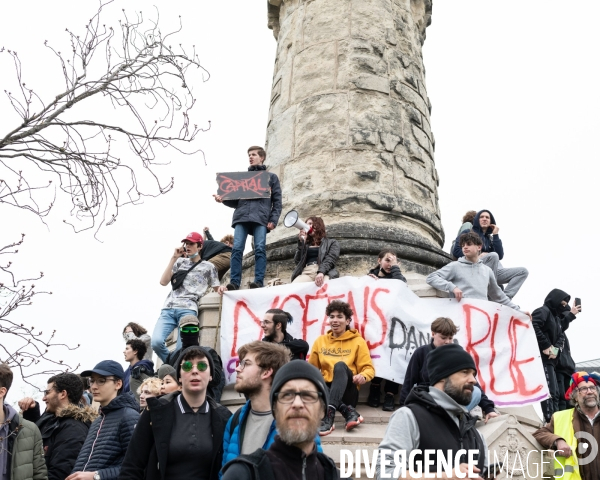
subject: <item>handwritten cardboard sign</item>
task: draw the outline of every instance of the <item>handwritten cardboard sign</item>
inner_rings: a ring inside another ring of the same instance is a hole
[[[271,195],[271,190],[269,184],[269,173],[266,171],[249,171],[247,172],[237,172],[217,173],[218,193],[224,200],[255,199],[256,198],[269,198]]]
[[[228,383],[235,382],[235,368],[238,348],[246,343],[261,339],[264,335],[260,323],[266,310],[277,307],[291,313],[293,321],[286,329],[293,337],[306,340],[311,346],[317,337],[329,329],[325,308],[331,300],[340,299],[349,303],[354,312],[351,328],[356,328],[366,340],[378,376],[402,383],[410,358],[416,348],[430,342],[430,324],[438,317],[449,317],[461,328],[454,338],[474,359],[478,372],[477,379],[487,395],[499,406],[516,406],[538,402],[548,397],[548,389],[535,335],[530,319],[522,313],[497,303],[471,299],[462,299],[420,298],[410,290],[403,281],[376,279],[367,276],[359,278],[347,277],[328,281],[319,289],[313,282],[283,285],[270,288],[227,292],[223,298],[221,321],[221,353]]]

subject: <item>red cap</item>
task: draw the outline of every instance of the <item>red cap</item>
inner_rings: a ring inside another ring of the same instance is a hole
[[[192,232],[187,235],[187,237],[182,240],[182,242],[189,241],[193,243],[198,243],[202,244],[203,242],[203,236],[196,232]]]

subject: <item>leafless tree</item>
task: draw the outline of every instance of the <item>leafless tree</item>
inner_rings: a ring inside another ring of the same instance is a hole
[[[42,218],[48,214],[61,192],[71,201],[71,216],[81,222],[66,221],[77,231],[114,223],[122,205],[139,202],[145,196],[158,196],[173,189],[173,177],[162,183],[154,169],[161,161],[157,154],[160,147],[191,155],[203,153],[189,145],[200,132],[210,128],[210,121],[203,129],[190,121],[190,112],[196,103],[190,85],[208,80],[209,74],[201,65],[194,46],[188,51],[179,44],[176,48],[171,46],[175,34],[181,31],[181,17],[176,32],[163,34],[158,25],[158,12],[155,20],[144,21],[141,11],[133,21],[124,13],[117,29],[101,23],[101,13],[112,0],[101,2],[97,12],[87,24],[83,36],[66,29],[69,40],[68,56],[45,41],[45,45],[57,60],[65,87],[46,101],[25,80],[24,68],[16,51],[1,47],[0,53],[9,56],[14,66],[18,85],[15,91],[4,91],[16,114],[14,128],[0,137],[0,204],[15,206],[34,213]],[[146,180],[140,182],[137,177],[143,172]]]
[[[191,121],[190,113],[196,102],[191,86],[208,80],[209,74],[201,65],[194,47],[187,49],[180,44],[172,45],[182,27],[181,18],[175,31],[165,34],[159,28],[157,11],[154,19],[145,20],[140,11],[133,20],[124,12],[117,28],[106,26],[101,20],[101,14],[113,0],[104,0],[80,36],[67,28],[68,49],[58,49],[45,42],[48,52],[56,58],[60,83],[56,93],[48,96],[25,79],[27,69],[14,49],[0,48],[0,66],[6,79],[6,59],[15,66],[15,88],[4,89],[8,102],[14,109],[13,127],[0,135],[0,207],[15,207],[34,214],[44,221],[54,205],[68,200],[71,219],[65,220],[77,232],[113,224],[122,205],[139,203],[146,196],[160,196],[173,188],[173,178],[161,181],[155,167],[169,163],[158,155],[164,149],[189,155],[203,155],[202,151],[191,146],[199,133],[211,127],[208,121],[203,129]],[[31,304],[33,297],[43,292],[37,291],[33,283],[43,278],[43,272],[33,278],[17,280],[9,262],[1,261],[16,252],[23,239],[0,249],[0,360],[20,370],[28,384],[32,376],[70,369],[60,360],[53,359],[59,346],[69,349],[77,348],[55,342],[55,331],[45,333],[9,319],[16,309]],[[37,70],[37,79],[45,89],[52,81],[52,72]],[[4,123],[9,112],[3,107]]]
[[[73,350],[79,347],[70,347],[65,344],[55,342],[55,330],[48,334],[36,329],[14,321],[8,318],[10,313],[20,307],[30,305],[34,296],[40,294],[50,294],[52,292],[36,291],[34,282],[40,280],[43,276],[43,271],[33,278],[17,279],[11,269],[12,261],[4,262],[5,255],[14,255],[18,253],[17,247],[23,243],[25,235],[23,233],[20,240],[4,247],[0,248],[0,337],[2,341],[0,345],[0,362],[7,363],[10,367],[19,369],[24,381],[35,386],[32,382],[33,377],[41,375],[49,375],[62,371],[74,370],[61,360],[55,360],[49,354],[52,348],[55,352],[59,346],[67,350]],[[38,368],[32,369],[28,368],[39,365],[43,362],[50,365],[41,372]]]

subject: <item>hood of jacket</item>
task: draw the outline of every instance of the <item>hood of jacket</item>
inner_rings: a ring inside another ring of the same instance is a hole
[[[479,234],[483,234],[483,231],[480,225],[479,220],[480,216],[483,212],[487,212],[490,216],[491,225],[492,224],[496,224],[495,218],[492,213],[488,210],[483,209],[477,212],[476,216],[474,217],[472,230],[478,233]]]
[[[328,330],[326,333],[327,337],[327,341],[333,343],[339,341],[348,341],[358,337],[362,338],[357,329],[350,328],[337,338],[333,336],[332,330]]]
[[[135,398],[134,394],[131,391],[126,393],[122,393],[112,400],[109,404],[104,407],[100,407],[99,411],[105,415],[124,408],[131,408],[138,412],[139,412],[139,405]]]
[[[9,422],[15,417],[18,413],[10,404],[4,403],[3,407],[4,407],[5,416],[5,420]]]
[[[60,410],[56,417],[59,418],[71,418],[78,421],[88,424],[88,425],[92,423],[98,415],[90,406],[81,407],[73,404],[69,404],[68,406]]]
[[[262,165],[252,165],[248,167],[248,171],[263,171],[267,170],[267,168],[264,164]]]
[[[135,364],[131,367],[129,368],[131,369],[143,366],[149,371],[149,376],[153,376],[154,374],[154,364],[151,360],[143,359],[145,360],[141,360]]]
[[[456,415],[460,415],[466,413],[466,407],[462,406],[459,404],[445,393],[437,388],[423,385],[413,387],[406,400],[405,405],[412,403],[419,403],[432,408],[440,409],[440,408],[449,413]]]
[[[562,312],[561,303],[564,299],[567,303],[570,301],[570,295],[563,291],[559,289],[553,289],[547,296],[544,301],[544,305],[551,309],[552,311],[557,312]]]

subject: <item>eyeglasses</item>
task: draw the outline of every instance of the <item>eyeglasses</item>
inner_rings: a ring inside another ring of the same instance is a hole
[[[44,396],[46,396],[54,390],[52,389],[48,389],[50,390],[44,390],[43,392]]]
[[[102,386],[109,380],[113,381],[117,380],[115,378],[105,377],[100,377],[96,379],[90,378],[89,383],[90,386],[94,384],[95,382],[98,386]]]
[[[589,386],[585,387],[586,386],[577,388],[577,391],[580,393],[592,392],[596,391],[596,386]]]
[[[238,360],[236,363],[236,368],[239,367],[240,369],[240,371],[242,371],[247,367],[252,365],[252,363],[247,361],[241,362]],[[260,367],[258,368],[263,368],[259,366],[261,365],[256,364]]]
[[[182,326],[184,327],[180,327],[180,332],[186,334],[190,334],[199,333],[199,332],[201,328],[197,326]]]
[[[195,364],[190,361],[186,361],[181,364],[181,366],[182,370],[186,372],[191,372]],[[207,370],[208,368],[208,363],[204,361],[198,361],[196,365],[198,371],[203,372]]]
[[[308,404],[312,404],[317,402],[322,395],[322,392],[305,391],[301,391],[297,392],[293,391],[287,391],[285,392],[279,392],[275,394],[278,401],[283,404],[292,404],[295,400],[296,396],[300,396],[303,403]]]
[[[264,320],[260,322],[260,325],[268,325],[273,323],[275,322],[270,321],[266,321]]]

